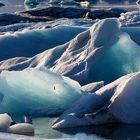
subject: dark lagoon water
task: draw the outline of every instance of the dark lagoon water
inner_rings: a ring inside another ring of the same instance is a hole
[[[6,5],[2,7],[0,7],[0,13],[13,13],[19,11],[23,11],[28,10],[32,8],[36,8],[44,6],[49,6],[48,3],[48,1],[46,0],[47,1],[42,0],[44,1],[39,3],[41,4],[35,6],[31,6],[27,5],[24,4],[24,0],[2,0],[0,1]],[[117,3],[119,2],[111,4],[105,3],[93,3],[93,0],[91,0],[90,3],[91,3],[90,8],[93,9],[97,9],[112,8],[112,7],[117,8],[121,8],[126,9],[131,11],[134,10],[138,10],[138,8],[136,4],[135,4],[135,0],[134,1],[134,2],[130,3],[126,2],[122,3]],[[73,6],[78,6],[78,4],[76,5],[70,5]]]

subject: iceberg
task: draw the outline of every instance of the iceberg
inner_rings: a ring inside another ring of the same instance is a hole
[[[25,29],[32,30],[37,30],[46,29],[46,30],[50,28],[51,28],[53,31],[55,27],[56,30],[56,27],[61,30],[60,26],[64,26],[65,31],[68,32],[68,30],[66,30],[66,26],[69,30],[73,29],[74,30],[72,31],[76,33],[76,29],[77,29],[77,33],[73,38],[78,34],[80,33],[80,28],[82,33],[85,30],[83,29],[87,30],[87,28],[82,28],[85,27],[89,27],[95,23],[96,22],[90,19],[76,19],[60,18],[62,19],[57,19],[52,21],[44,22],[36,22],[38,23],[31,22],[27,22],[19,23],[8,25],[3,26],[0,28],[0,32],[3,32],[1,33],[6,34],[8,32],[23,32],[21,31]]]
[[[140,79],[140,72],[136,72],[138,73],[133,73],[125,76],[112,83],[109,84],[100,89],[93,94],[91,94],[89,99],[86,95],[83,99],[81,103],[81,99],[73,106],[61,115],[59,119],[54,123],[53,128],[62,128],[79,126],[92,125],[100,125],[113,123],[134,124],[140,124],[140,119],[139,121],[140,115],[140,106],[139,108],[140,97],[139,93],[140,89],[139,85]],[[83,103],[85,105],[86,103],[86,107],[83,107]],[[93,112],[91,113],[88,112],[92,110]],[[91,108],[87,108],[87,106],[89,107]]]
[[[102,123],[109,123],[110,120],[114,121],[112,122],[117,122],[129,124],[140,124],[140,119],[139,121],[140,115],[140,109],[139,105],[140,97],[139,91],[140,91],[139,83],[140,79],[140,72],[138,72],[134,74],[134,75],[123,82],[121,82],[119,86],[117,88],[114,94],[110,100],[110,104],[106,106],[95,115],[95,119],[93,116],[93,123],[95,120],[95,124],[97,121],[97,124]],[[102,121],[102,117],[105,118],[104,122]],[[97,120],[98,118],[101,119],[99,122]],[[107,117],[109,118],[107,119],[106,119]],[[104,110],[106,111],[101,111]],[[101,114],[102,116],[101,118]]]
[[[11,115],[12,117],[19,116],[23,117],[23,115],[29,115],[29,114],[33,116],[36,115],[45,116],[53,114],[57,115],[63,112],[70,104],[74,102],[81,97],[82,93],[80,85],[77,82],[66,77],[60,76],[54,73],[53,73],[45,68],[37,68],[31,69],[33,68],[29,68],[22,71],[3,71],[0,76],[0,91],[2,95],[3,93],[3,99],[0,104],[0,113],[5,113],[5,112]]]
[[[115,95],[115,90],[116,92],[117,87],[119,87],[120,83],[124,83],[124,81],[125,81],[133,76],[134,75],[133,73],[122,77],[111,83],[101,88],[94,93],[83,96],[77,101],[73,104],[72,104],[70,108],[65,111],[56,121],[53,125],[52,128],[58,129],[61,128],[66,128],[71,127],[82,126],[93,125],[91,119],[89,119],[85,118],[85,115],[88,114],[94,113],[94,114],[102,109],[104,106],[109,104],[110,103],[110,99]],[[104,118],[103,120],[105,120]]]
[[[52,71],[61,75],[69,77],[77,81],[82,85],[85,85],[93,82],[104,81],[105,84],[109,83],[126,74],[139,71],[140,69],[139,60],[140,52],[140,48],[138,44],[131,39],[136,37],[134,36],[132,37],[124,31],[120,27],[120,22],[116,19],[113,18],[101,20],[96,23],[88,29],[78,34],[75,38],[64,44],[56,46],[30,58],[24,57],[18,57],[4,61],[0,62],[0,70],[19,70],[24,69],[30,67],[46,67]],[[111,30],[108,33],[108,27]]]
[[[9,133],[17,134],[21,135],[34,136],[34,132],[35,134],[34,129],[34,128],[31,124],[25,123],[17,123],[19,124],[15,124],[9,127],[8,130]]]
[[[35,30],[28,30],[26,29],[18,32],[12,33],[7,33],[3,35],[0,35],[0,51],[3,55],[0,56],[0,60],[4,60],[9,58],[18,57],[31,57],[46,50],[65,43],[74,38],[75,36],[76,35],[84,30],[85,30],[85,28],[66,26],[65,26],[61,25],[63,26],[59,26],[52,28],[47,28]],[[62,38],[62,34],[66,36]],[[21,23],[20,25],[22,25]]]

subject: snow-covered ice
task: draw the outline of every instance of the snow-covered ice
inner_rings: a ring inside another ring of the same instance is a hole
[[[55,47],[55,41],[57,45],[58,45],[58,39],[54,39],[54,43],[49,33],[48,35],[51,39],[48,41],[52,48],[45,51],[31,58],[19,57],[0,62],[0,69],[2,70],[6,69],[7,70],[19,70],[24,69],[28,67],[40,67],[44,66],[48,68],[52,71],[61,75],[67,76],[79,82],[83,85],[93,82],[104,81],[105,84],[110,82],[126,74],[140,70],[139,60],[140,52],[139,42],[139,38],[134,35],[133,31],[137,31],[137,35],[139,35],[139,28],[136,30],[125,28],[125,29],[120,27],[120,22],[116,19],[111,19],[107,19],[101,20],[94,24],[93,26],[86,30],[82,28],[78,30],[82,33],[80,33],[73,39],[66,43],[61,45]],[[60,36],[59,41],[64,42],[67,40]],[[59,34],[53,34],[57,38]],[[72,37],[71,35],[67,37],[70,39]],[[108,27],[111,30],[108,33]],[[74,31],[71,29],[70,33]],[[74,26],[75,30],[78,29]],[[54,29],[50,30],[53,32]],[[50,48],[49,45],[46,47]],[[85,30],[81,32],[82,29]],[[10,51],[10,55],[12,54]],[[6,45],[5,43],[2,44]]]
[[[11,33],[7,33],[3,35],[0,35],[0,51],[3,55],[0,56],[0,60],[7,59],[13,57],[21,57],[19,56],[25,57],[29,57],[33,56],[50,48],[63,44],[67,42],[73,38],[79,33],[86,29],[83,29],[85,28],[66,26],[59,26],[52,28],[48,29],[28,30],[24,30],[20,32]],[[62,35],[65,35],[65,37],[62,37]]]
[[[118,86],[119,88],[120,83],[124,83],[124,81],[125,81],[133,76],[135,74],[131,74],[124,76],[109,84],[101,88],[94,93],[86,95],[81,98],[75,103],[59,117],[59,119],[54,123],[52,127],[55,128],[61,128],[72,127],[81,126],[92,125],[96,123],[93,123],[88,119],[85,118],[85,114],[95,113],[99,111],[98,110],[102,109],[106,104],[110,103],[109,101],[113,95],[114,95],[117,88]]]
[[[9,127],[8,130],[9,133],[17,134],[21,135],[34,136],[35,131],[33,125],[26,123],[17,123],[19,124],[15,124]]]

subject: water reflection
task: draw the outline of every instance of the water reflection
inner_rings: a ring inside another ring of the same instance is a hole
[[[73,135],[71,136],[76,137],[77,137],[81,139],[82,140],[95,140],[95,135],[96,137],[96,138],[101,139],[106,138],[104,139],[117,140],[136,140],[140,139],[140,125],[119,125],[115,124],[116,125],[97,126],[99,127],[95,126],[89,127],[73,128],[69,130],[68,129],[66,130],[61,130],[62,133],[65,133],[65,137]]]

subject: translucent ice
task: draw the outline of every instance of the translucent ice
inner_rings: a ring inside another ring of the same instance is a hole
[[[13,72],[6,71],[2,72],[0,78],[0,91],[3,95],[4,97],[0,105],[0,113],[1,113],[5,112],[13,115],[18,114],[28,114],[32,112],[32,113],[44,115],[51,114],[51,113],[56,115],[57,114],[63,111],[73,102],[78,99],[81,95],[80,85],[76,82],[68,78],[59,76],[60,75],[55,74],[44,68],[40,69],[26,69],[22,71],[11,71]]]

